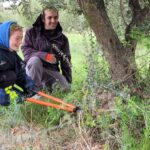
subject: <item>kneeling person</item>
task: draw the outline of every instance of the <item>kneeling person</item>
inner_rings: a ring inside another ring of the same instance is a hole
[[[0,105],[5,106],[9,105],[10,103],[10,98],[8,94],[6,94],[5,88],[11,85],[17,84],[19,86],[24,90],[24,93],[32,95],[34,93],[29,89],[33,89],[35,87],[33,81],[26,75],[25,70],[22,66],[22,62],[21,58],[17,55],[16,51],[17,51],[22,41],[23,35],[23,31],[22,27],[17,24],[16,22],[8,21],[7,22],[1,23],[0,26]]]
[[[34,24],[32,28],[31,28],[26,32],[24,41],[22,47],[22,52],[23,52],[26,64],[26,73],[32,78],[36,85],[40,88],[46,87],[50,90],[53,90],[52,85],[56,84],[60,86],[63,91],[68,91],[70,88],[69,84],[71,84],[72,80],[71,60],[71,56],[70,51],[68,39],[62,32],[62,28],[58,20],[59,15],[57,9],[53,7],[46,7],[38,17]]]

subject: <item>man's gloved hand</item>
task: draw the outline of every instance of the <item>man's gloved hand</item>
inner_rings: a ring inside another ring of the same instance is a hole
[[[26,96],[27,97],[31,97],[36,94],[36,92],[40,91],[39,90],[34,83],[32,79],[31,81],[31,78],[27,76],[26,79],[26,84],[24,89],[24,93]]]
[[[45,61],[52,64],[56,64],[57,61],[55,55],[53,54],[48,54],[50,53],[46,54],[45,58],[44,59]]]
[[[30,87],[26,89],[26,97],[31,97],[35,95],[37,91],[37,88],[33,87]]]

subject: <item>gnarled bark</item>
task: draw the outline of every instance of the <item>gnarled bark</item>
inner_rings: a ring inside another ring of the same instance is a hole
[[[125,35],[126,39],[126,41],[130,44],[126,47],[124,47],[120,41],[116,33],[113,28],[106,11],[104,1],[102,0],[77,0],[78,3],[95,34],[98,42],[102,46],[102,50],[105,57],[109,65],[109,70],[113,81],[117,81],[120,80],[125,83],[130,84],[131,84],[136,80],[135,78],[136,70],[135,55],[136,41],[130,37],[130,33],[132,29],[134,26],[139,24],[146,18],[148,13],[150,12],[148,8],[141,9],[140,5],[138,0],[129,0],[129,6],[131,9],[133,13],[133,17],[131,23],[127,26]]]

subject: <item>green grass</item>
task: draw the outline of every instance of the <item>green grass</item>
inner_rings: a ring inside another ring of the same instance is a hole
[[[141,75],[144,77],[147,75],[149,67],[150,57],[150,51],[149,47],[146,46],[149,44],[147,40],[148,39],[143,39],[138,45],[136,51],[136,60],[137,66]]]

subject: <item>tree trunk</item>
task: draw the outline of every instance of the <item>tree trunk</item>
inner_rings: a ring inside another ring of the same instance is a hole
[[[137,46],[133,45],[128,48],[123,47],[123,46],[114,30],[105,10],[105,6],[103,0],[94,0],[96,1],[90,0],[78,0],[79,5],[83,11],[83,13],[88,21],[96,36],[97,40],[100,45],[102,45],[102,50],[107,62],[108,62],[109,66],[109,71],[111,75],[113,81],[122,81],[123,83],[132,84],[135,79],[136,66],[135,59],[135,47]]]

